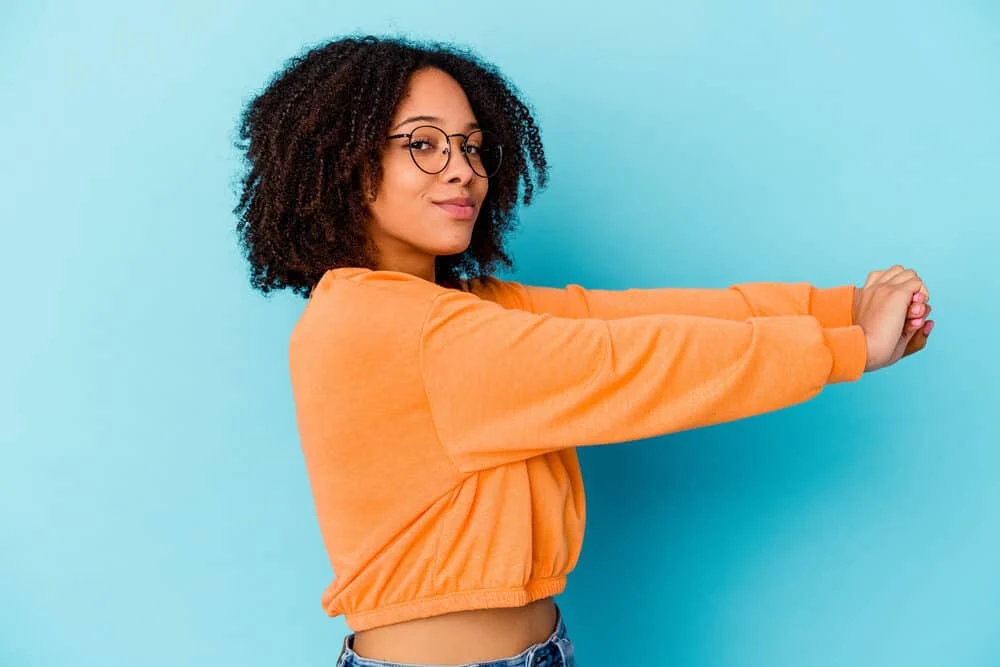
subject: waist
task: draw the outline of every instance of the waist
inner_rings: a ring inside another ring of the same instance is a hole
[[[555,630],[559,616],[553,597],[547,597],[522,606],[467,610],[407,621],[356,632],[351,641],[353,650],[361,657],[384,661],[424,664],[462,664],[502,659],[522,652],[533,644],[545,642]]]

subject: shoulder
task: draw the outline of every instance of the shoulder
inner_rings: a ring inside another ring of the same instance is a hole
[[[327,271],[314,288],[291,334],[290,345],[292,354],[299,352],[311,355],[317,351],[379,349],[400,344],[418,334],[439,297],[450,295],[478,299],[472,295],[444,287],[403,272],[373,270],[361,268],[339,268]]]
[[[462,290],[474,294],[482,299],[494,302],[506,308],[526,309],[526,298],[524,286],[519,282],[502,280],[493,276],[485,276],[472,280],[462,280]]]

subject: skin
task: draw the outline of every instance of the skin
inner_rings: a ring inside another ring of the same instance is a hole
[[[504,659],[519,654],[533,644],[545,642],[554,631],[556,622],[556,609],[551,596],[522,607],[468,610],[390,625],[356,633],[353,650],[360,656],[392,662],[433,665],[459,665]]]
[[[928,318],[932,310],[926,285],[916,272],[897,264],[883,271],[871,271],[862,287],[856,289],[853,307],[853,321],[865,330],[868,353],[866,372],[871,372],[892,365],[902,358],[909,356],[925,348],[929,336],[935,325],[935,321]]]
[[[382,156],[383,178],[370,208],[369,234],[377,249],[378,269],[405,272],[435,282],[435,256],[461,253],[468,247],[475,222],[452,219],[433,202],[466,195],[475,200],[477,216],[488,189],[488,180],[476,175],[460,153],[460,136],[452,140],[452,156],[446,169],[437,175],[426,174],[415,166],[408,151],[406,139],[388,140]],[[456,665],[502,659],[518,654],[532,644],[544,642],[555,629],[556,610],[553,598],[546,598],[521,607],[462,611],[356,632],[353,648],[360,656],[379,660],[423,664]],[[886,270],[870,272],[864,286],[856,288],[852,320],[865,330],[870,349],[867,371],[880,369],[922,349],[935,323],[927,318],[931,310],[928,291],[915,271],[896,265]],[[413,73],[408,90],[396,109],[389,134],[405,133],[422,124],[435,124],[447,133],[468,133],[477,121],[463,89],[454,79],[440,70],[429,68]],[[413,116],[433,117],[409,121]]]
[[[388,141],[382,157],[383,177],[374,201],[369,204],[371,218],[368,231],[378,250],[378,269],[407,272],[429,281],[435,282],[434,257],[439,256],[462,253],[470,244],[474,221],[455,220],[433,203],[455,197],[470,197],[476,201],[475,210],[477,217],[488,189],[488,179],[476,175],[461,154],[461,137],[453,137],[449,164],[443,172],[433,175],[422,172],[412,161],[405,138]],[[425,68],[414,73],[406,92],[398,105],[391,124],[390,135],[408,132],[421,125],[436,125],[448,134],[469,132],[477,126],[477,120],[462,88],[451,76],[435,68]],[[435,120],[407,120],[415,116],[429,117]]]

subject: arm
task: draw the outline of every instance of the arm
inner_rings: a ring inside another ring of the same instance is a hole
[[[768,317],[788,315],[812,315],[826,328],[846,327],[854,324],[852,315],[855,287],[851,285],[828,288],[818,288],[806,283],[763,282],[738,284],[727,288],[666,288],[611,290],[587,290],[573,283],[563,288],[525,285],[515,282],[490,278],[475,284],[473,291],[482,297],[502,304],[535,313],[547,313],[563,317],[582,318],[589,317],[608,320],[644,315],[663,314],[690,315],[740,321],[755,317]]]
[[[740,321],[685,315],[649,315],[608,320],[563,318],[511,309],[454,289],[435,297],[425,317],[419,343],[422,381],[439,439],[460,468],[466,471],[487,468],[565,448],[628,441],[739,419],[791,406],[817,395],[826,383],[856,380],[863,372],[866,361],[865,337],[861,327],[824,328],[816,318],[807,315],[755,318]]]

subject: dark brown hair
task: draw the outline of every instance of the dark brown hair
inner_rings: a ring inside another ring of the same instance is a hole
[[[234,208],[241,247],[250,265],[251,286],[265,293],[285,287],[305,297],[328,269],[344,266],[375,268],[375,256],[366,232],[367,200],[375,195],[381,180],[381,154],[393,115],[412,74],[423,67],[437,67],[453,77],[464,90],[479,124],[497,134],[504,147],[503,165],[491,181],[466,252],[436,258],[436,278],[441,285],[456,286],[461,278],[475,279],[513,265],[504,249],[505,237],[515,228],[517,202],[523,191],[523,204],[530,204],[535,189],[546,186],[547,170],[539,129],[518,92],[495,67],[455,45],[412,42],[403,38],[345,37],[310,49],[288,60],[259,95],[248,103],[241,114],[237,147],[244,157],[238,205]]]

